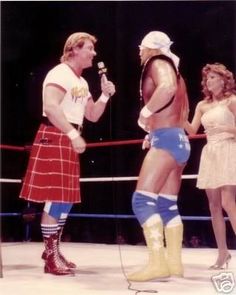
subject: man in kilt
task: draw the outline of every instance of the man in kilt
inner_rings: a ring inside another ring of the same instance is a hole
[[[44,272],[56,275],[73,275],[76,265],[65,258],[61,253],[59,249],[60,240],[63,228],[73,204],[81,202],[80,193],[80,167],[78,154],[83,153],[86,148],[86,143],[81,133],[84,117],[90,121],[96,122],[104,112],[107,103],[109,99],[115,92],[115,85],[110,81],[108,81],[105,75],[101,75],[101,96],[95,101],[94,101],[89,90],[88,84],[82,76],[83,70],[92,66],[93,59],[96,55],[95,44],[97,40],[94,36],[84,32],[76,32],[69,36],[65,43],[63,53],[59,64],[52,68],[47,74],[43,83],[42,95],[43,103],[43,115],[42,120],[34,140],[24,181],[20,194],[20,198],[35,202],[45,203],[41,220],[41,228],[44,241],[45,247],[42,257],[45,261]]]

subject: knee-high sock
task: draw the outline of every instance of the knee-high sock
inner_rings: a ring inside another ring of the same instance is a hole
[[[68,217],[68,214],[64,213],[63,212],[58,220],[58,232],[62,231],[65,225],[66,221]]]
[[[43,238],[48,238],[52,235],[57,233],[58,229],[58,224],[42,224],[41,222],[41,230]]]
[[[46,201],[44,208],[44,212],[48,213],[47,214],[55,219],[57,223],[55,224],[42,224],[41,226],[43,237],[50,237],[48,236],[57,232],[59,233],[59,238],[60,238],[62,230],[66,222],[66,220],[71,209],[72,205],[71,203],[48,202],[47,202]]]

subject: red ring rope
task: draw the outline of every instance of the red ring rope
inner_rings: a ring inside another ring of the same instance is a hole
[[[143,142],[143,139],[136,139],[132,140],[127,140],[113,141],[97,142],[91,143],[87,143],[86,147],[96,147],[111,146],[124,145],[135,144],[139,144]],[[31,147],[30,145],[22,146],[24,147],[8,145],[4,144],[0,144],[0,148],[3,149],[7,150],[24,151],[30,151]],[[206,138],[206,135],[204,134],[197,134],[195,135],[188,135],[189,139],[197,139]]]

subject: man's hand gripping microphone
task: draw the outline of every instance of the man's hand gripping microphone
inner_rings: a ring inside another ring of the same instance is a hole
[[[98,69],[98,73],[100,77],[105,76],[103,77],[107,80],[106,81],[108,80],[106,75],[107,71],[107,67],[106,69],[104,62],[99,62],[97,63]]]
[[[104,96],[108,96],[108,100],[115,92],[115,88],[114,84],[110,81],[108,81],[107,76],[107,69],[102,61],[97,63],[98,69],[98,73],[101,78],[101,82],[102,90]]]

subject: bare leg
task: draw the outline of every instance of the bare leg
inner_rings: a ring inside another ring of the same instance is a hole
[[[216,265],[221,266],[228,254],[228,250],[226,240],[226,228],[222,209],[221,198],[221,190],[219,189],[207,189],[206,192],[208,199],[209,203],[209,207],[211,214],[212,220],[212,224],[215,237],[218,249],[218,256],[217,260],[215,264]]]
[[[152,251],[151,243],[148,243],[148,230],[151,226],[145,226],[148,223],[144,224],[144,230],[146,227],[146,233],[145,237],[149,251],[153,255],[150,255],[150,260],[148,266],[144,270],[129,277],[130,279],[139,281],[147,279],[147,275],[150,276],[161,277],[168,274],[167,269],[170,275],[175,276],[183,276],[183,272],[184,272],[182,263],[181,254],[183,234],[183,225],[176,214],[175,218],[177,218],[174,225],[168,226],[165,224],[164,230],[165,234],[167,253],[166,257],[163,256],[164,249],[162,232],[162,228],[157,224],[155,224],[156,234],[159,227],[159,236],[161,239],[157,242],[160,246],[159,250]],[[141,170],[139,179],[137,189],[149,192],[152,192],[161,196],[162,194],[172,196],[177,199],[181,183],[181,175],[185,165],[179,166],[173,157],[167,151],[156,149],[154,149],[149,151],[146,157]],[[166,205],[166,213],[168,212],[168,205]],[[153,240],[153,233],[151,230],[151,236]]]
[[[0,278],[3,278],[2,265],[2,259],[1,246],[1,240],[0,243]]]
[[[54,224],[57,224],[57,220],[44,211],[43,210],[41,221],[42,224],[52,224],[50,225]]]
[[[141,190],[152,192],[158,194],[161,190],[161,189],[165,184],[172,170],[176,168],[176,162],[170,154],[164,150],[159,149],[151,148],[148,152],[144,160],[139,176],[136,189]]]
[[[226,186],[221,189],[222,201],[222,205],[228,216],[232,226],[233,230],[236,236],[236,204],[235,200],[236,194],[236,186]]]
[[[185,166],[185,164],[181,166],[176,166],[175,169],[172,170],[169,175],[168,178],[163,186],[160,191],[160,193],[174,195],[178,195],[180,189],[181,183],[181,178],[183,170]]]
[[[128,278],[131,281],[147,281],[155,279],[161,279],[169,276],[170,274],[166,260],[164,247],[163,224],[158,212],[154,209],[152,215],[147,218],[144,222],[140,222],[143,229],[144,235],[148,250],[149,255],[149,259],[148,263],[145,267],[138,271],[129,275]],[[166,151],[158,149],[151,148],[148,152],[144,160],[140,173],[136,189],[136,191],[140,191],[148,193],[158,194],[166,181],[172,170],[175,168],[176,164],[175,160]],[[146,201],[144,201],[141,206],[144,213],[148,206]],[[152,203],[154,208],[156,203],[154,199],[148,203]],[[139,209],[140,207],[140,199],[139,201]]]

